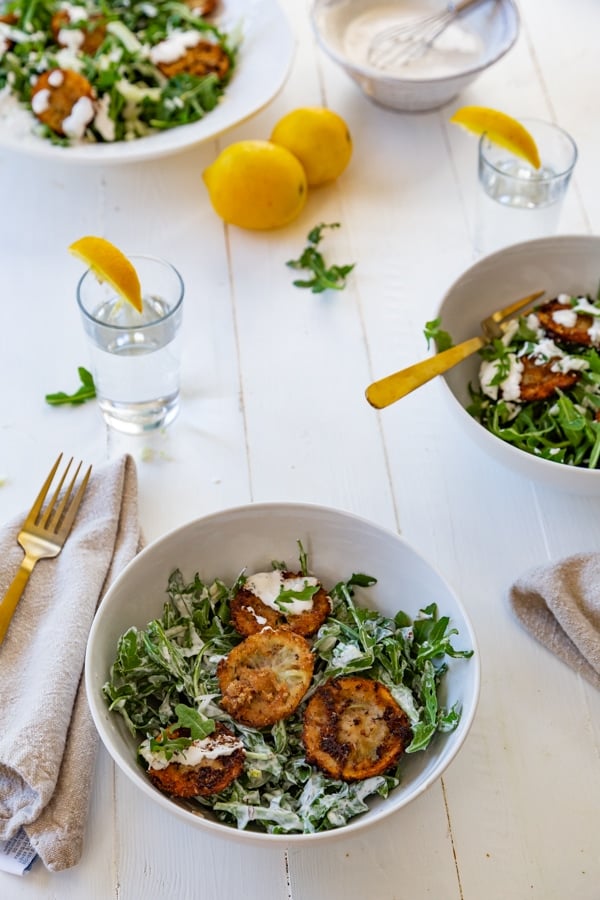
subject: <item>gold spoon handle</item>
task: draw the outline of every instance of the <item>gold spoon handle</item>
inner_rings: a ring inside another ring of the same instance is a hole
[[[368,401],[374,408],[381,409],[390,405],[438,375],[443,373],[480,349],[489,341],[483,337],[478,336],[467,340],[436,355],[383,378],[373,383],[367,388],[365,393]]]

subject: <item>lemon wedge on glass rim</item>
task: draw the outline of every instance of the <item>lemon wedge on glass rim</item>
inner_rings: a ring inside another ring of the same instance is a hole
[[[67,248],[70,252],[86,263],[100,281],[104,281],[110,284],[118,294],[122,298],[129,302],[138,312],[142,312],[143,304],[140,281],[137,273],[131,262],[119,249],[106,239],[95,236],[84,236],[73,243]]]
[[[466,106],[458,109],[449,120],[453,123],[457,124],[478,135],[484,135],[491,142],[505,148],[515,155],[525,160],[537,170],[542,166],[537,146],[532,136],[521,123],[504,113],[491,108],[476,106]]]

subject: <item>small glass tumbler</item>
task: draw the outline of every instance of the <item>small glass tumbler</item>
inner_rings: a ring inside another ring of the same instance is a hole
[[[478,162],[478,184],[474,240],[476,255],[486,255],[507,245],[554,234],[557,230],[564,198],[577,158],[577,146],[568,133],[554,124],[534,119],[521,119],[521,123],[531,134],[537,145],[541,161],[541,169],[536,169],[504,148],[493,143],[484,135],[480,138]]]
[[[91,364],[100,408],[107,423],[117,430],[131,434],[138,434],[166,426],[176,417],[179,409],[179,393],[182,319],[184,284],[179,272],[165,260],[149,256],[131,255],[129,259],[137,271],[142,288],[143,308],[141,314],[127,301],[119,296],[107,282],[99,280],[91,269],[86,271],[77,285],[77,300],[91,350]]]

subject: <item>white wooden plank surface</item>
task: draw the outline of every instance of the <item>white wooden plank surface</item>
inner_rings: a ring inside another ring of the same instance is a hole
[[[470,264],[476,140],[447,122],[453,109],[468,102],[495,106],[512,113],[555,117],[578,141],[580,157],[561,223],[563,231],[584,232],[600,226],[600,186],[597,173],[600,127],[597,111],[599,4],[593,0],[521,0],[522,33],[515,48],[446,109],[423,115],[400,115],[376,107],[317,49],[307,20],[308,2],[281,0],[297,37],[297,54],[288,83],[270,106],[230,133],[171,159],[108,169],[59,166],[0,152],[0,265],[3,311],[0,419],[0,510],[4,519],[25,509],[53,454],[62,446],[95,462],[127,449],[138,461],[141,521],[147,540],[205,512],[254,500],[305,500],[347,508],[400,531],[457,589],[474,621],[481,649],[483,680],[479,712],[465,746],[442,780],[409,808],[362,835],[317,849],[269,852],[212,839],[189,829],[138,795],[100,750],[85,851],[78,868],[50,876],[39,863],[22,880],[0,873],[1,898],[224,900],[235,895],[252,900],[399,900],[434,897],[444,900],[597,900],[600,896],[600,696],[518,627],[506,603],[507,588],[524,570],[567,554],[600,547],[598,502],[541,489],[494,464],[463,440],[435,382],[379,415],[366,404],[362,393],[370,380],[418,359],[427,352],[422,331],[448,285]],[[73,384],[86,352],[73,297],[80,269],[65,247],[83,233],[102,233],[124,247],[163,255],[179,266],[187,285],[182,415],[167,433],[137,440],[106,433],[95,408],[48,409],[43,393]],[[224,228],[208,204],[200,173],[224,145],[243,137],[267,137],[275,120],[292,107],[324,103],[346,117],[356,142],[353,163],[337,184],[312,192],[303,215],[287,228],[264,235]],[[318,221],[342,223],[327,239],[328,252],[339,262],[358,262],[347,288],[338,295],[315,296],[295,289],[285,261],[300,254],[309,228]]]

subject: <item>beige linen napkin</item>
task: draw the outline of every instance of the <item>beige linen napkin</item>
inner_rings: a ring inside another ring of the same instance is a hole
[[[509,601],[518,619],[533,636],[600,690],[600,554],[590,553],[571,556],[553,565],[539,567],[522,576],[509,590]]]
[[[135,556],[140,544],[137,505],[137,478],[133,458],[126,456],[94,469],[72,531],[58,558],[40,561],[35,567],[0,650],[0,839],[7,840],[23,827],[31,843],[49,870],[58,871],[77,864],[81,855],[97,742],[97,737],[86,699],[82,675],[87,636],[100,598],[119,571]],[[25,515],[0,529],[0,597],[5,593],[24,555],[15,540]],[[32,498],[38,486],[32,484]]]

